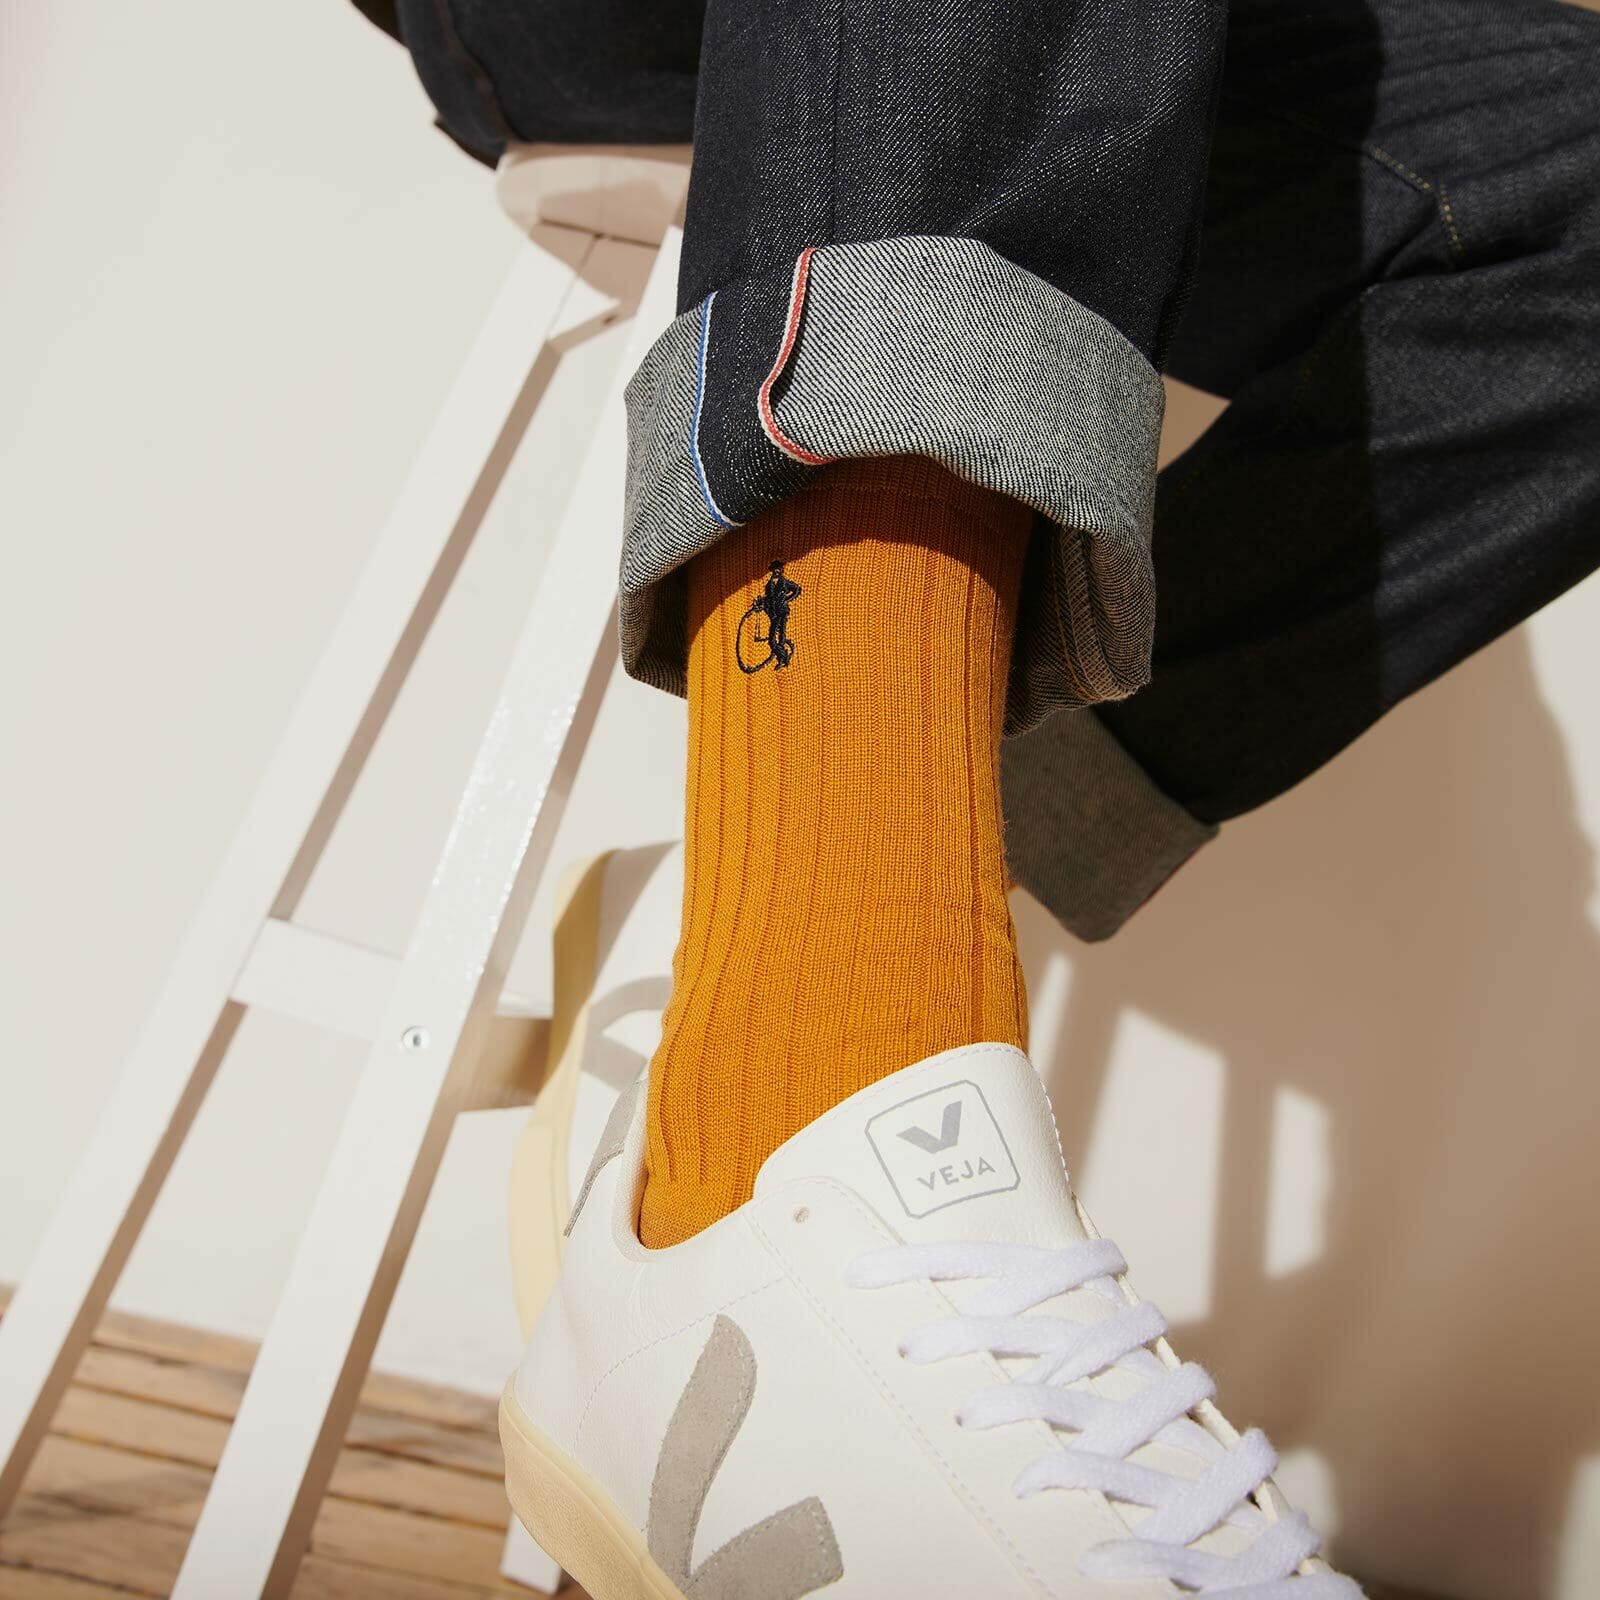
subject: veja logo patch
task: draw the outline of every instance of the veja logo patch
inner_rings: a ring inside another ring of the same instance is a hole
[[[907,1213],[915,1219],[962,1201],[1018,1188],[1020,1177],[1006,1141],[981,1089],[972,1080],[960,1080],[903,1101],[871,1117],[866,1124],[867,1137],[878,1160]]]
[[[936,1137],[916,1126],[901,1130],[899,1137],[927,1154],[936,1154],[958,1143],[962,1108],[962,1102],[958,1099],[946,1105],[942,1116],[940,1134]]]

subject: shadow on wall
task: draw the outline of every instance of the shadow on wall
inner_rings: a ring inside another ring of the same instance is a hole
[[[1600,1339],[1600,1208],[1595,1202],[1596,1129],[1600,1127],[1600,935],[1588,916],[1595,852],[1578,823],[1562,739],[1537,690],[1526,634],[1509,636],[1396,713],[1314,780],[1225,832],[1109,945],[1080,947],[1024,896],[1016,910],[1032,977],[1048,987],[1050,962],[1071,961],[1070,996],[1044,1071],[1073,1164],[1084,1160],[1112,1070],[1139,1078],[1140,1060],[1115,1051],[1119,1025],[1136,1012],[1223,1061],[1209,1310],[1175,1331],[1182,1352],[1211,1366],[1235,1422],[1265,1426],[1284,1455],[1305,1448],[1320,1455],[1337,1515],[1336,1557],[1355,1570],[1465,1597],[1523,1600],[1558,1592],[1558,1544],[1582,1459],[1600,1450],[1600,1399],[1584,1372]],[[1272,1150],[1285,1096],[1315,1112],[1324,1180],[1314,1248],[1285,1268],[1270,1240],[1284,1152]],[[1151,1201],[1179,1208],[1193,1197],[1173,1192]]]

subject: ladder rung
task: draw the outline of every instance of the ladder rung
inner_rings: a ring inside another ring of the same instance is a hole
[[[399,958],[275,917],[264,922],[230,996],[240,1004],[261,1008],[345,1035],[369,1041],[376,1038],[400,965]],[[497,1007],[497,1021],[488,1048],[502,1055],[506,1047],[499,1038],[522,1040],[525,1048],[530,1024],[542,1027],[544,1019],[530,999],[506,990]]]

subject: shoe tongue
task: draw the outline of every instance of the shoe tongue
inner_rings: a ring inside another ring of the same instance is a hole
[[[851,1187],[904,1241],[975,1240],[1058,1247],[1088,1237],[1072,1197],[1049,1100],[1027,1056],[1009,1045],[979,1044],[941,1053],[858,1092],[789,1139],[767,1159],[756,1179],[757,1197],[799,1178],[826,1177]]]

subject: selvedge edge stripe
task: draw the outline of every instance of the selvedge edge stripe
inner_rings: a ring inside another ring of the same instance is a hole
[[[716,295],[714,290],[702,303],[695,406],[691,431],[691,449],[701,491],[707,507],[715,519],[725,528],[730,530],[744,525],[730,519],[721,511],[711,492],[699,446],[699,436],[704,398],[711,312]]]
[[[758,413],[764,430],[775,445],[786,454],[806,465],[824,465],[837,458],[813,453],[789,437],[778,425],[771,403],[771,390],[787,364],[795,344],[803,311],[811,255],[815,247],[807,246],[799,255],[795,265],[784,337],[774,365],[761,386],[757,400]]]

